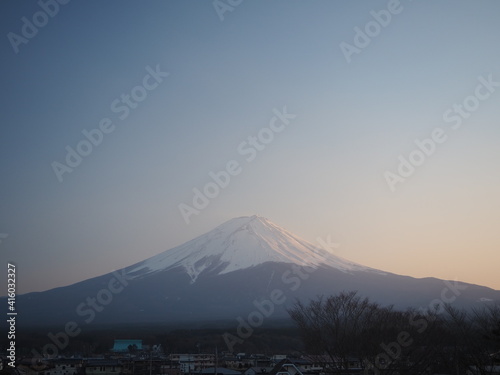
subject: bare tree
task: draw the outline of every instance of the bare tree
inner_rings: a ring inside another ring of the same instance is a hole
[[[300,333],[307,351],[314,355],[326,355],[328,362],[323,364],[333,373],[340,373],[349,367],[349,359],[353,357],[359,358],[370,355],[374,357],[379,349],[373,345],[373,341],[369,342],[376,335],[380,337],[380,332],[387,334],[385,328],[394,316],[392,308],[381,308],[378,304],[370,302],[367,298],[361,299],[356,292],[344,292],[327,298],[321,297],[311,300],[307,306],[298,300],[288,312],[299,328]]]
[[[402,311],[395,311],[392,306],[384,307],[358,296],[356,292],[345,292],[326,298],[320,297],[306,305],[299,301],[288,311],[298,327],[307,352],[314,355],[316,359],[322,355],[327,357],[329,362],[324,364],[326,372],[339,373],[345,372],[350,358],[354,357],[361,361],[361,366],[366,373],[403,374],[421,374],[426,372],[434,362],[445,336],[440,332],[442,325],[435,312],[419,313],[412,310]]]
[[[463,373],[467,372],[475,374],[488,375],[493,373],[494,355],[499,349],[499,344],[495,339],[495,334],[500,318],[500,305],[491,305],[478,309],[474,309],[470,311],[457,309],[450,306],[445,307],[446,316],[444,322],[446,326],[453,351],[452,360],[457,373]]]

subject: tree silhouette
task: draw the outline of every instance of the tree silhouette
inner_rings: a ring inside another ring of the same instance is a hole
[[[138,349],[136,344],[129,344],[131,345],[127,345],[129,346],[127,347],[130,354],[134,354],[136,353]]]

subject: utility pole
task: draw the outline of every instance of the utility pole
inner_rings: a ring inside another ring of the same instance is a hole
[[[217,375],[218,358],[218,353],[217,346],[216,344],[215,353],[215,362],[214,371],[214,375]]]

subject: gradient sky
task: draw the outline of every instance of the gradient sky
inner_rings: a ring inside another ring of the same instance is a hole
[[[244,0],[220,19],[211,1],[70,1],[15,53],[7,34],[22,34],[23,16],[30,20],[42,8],[35,2],[2,1],[0,5],[1,55],[0,222],[1,277],[5,277],[8,260],[17,264],[18,292],[40,291],[77,282],[122,268],[185,242],[234,217],[258,214],[312,242],[319,236],[341,243],[336,254],[371,267],[405,275],[454,279],[499,289],[500,159],[500,86],[456,129],[442,119],[445,112],[474,93],[480,76],[500,82],[500,2],[401,0],[400,12],[348,63],[339,45],[343,42],[354,44],[355,28],[363,29],[373,18],[369,11],[387,9],[388,1],[334,1]],[[242,171],[187,225],[178,208],[180,203],[192,204],[193,188],[201,189],[210,181],[209,172],[221,171],[229,160],[239,161]],[[103,118],[111,118],[115,127],[76,168],[59,182],[51,166],[54,161],[64,163],[67,146],[75,147],[84,137],[81,131],[97,128]],[[383,174],[387,171],[397,173],[399,155],[406,157],[416,149],[415,140],[427,138],[438,127],[448,136],[409,178],[390,189]],[[110,108],[112,102],[142,83],[148,65],[170,74],[123,121]],[[274,109],[284,109],[297,117],[248,163],[237,147],[270,123]]]

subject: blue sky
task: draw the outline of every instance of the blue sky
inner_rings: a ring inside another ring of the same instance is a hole
[[[0,242],[0,259],[17,263],[19,292],[38,291],[68,284],[124,267],[184,242],[236,216],[259,214],[312,242],[329,235],[339,243],[338,255],[378,269],[419,277],[429,276],[466,281],[498,288],[499,239],[497,235],[500,212],[498,157],[500,89],[493,88],[470,114],[456,131],[443,118],[443,113],[474,93],[482,78],[500,82],[499,3],[494,1],[401,1],[397,13],[348,64],[340,46],[343,41],[354,46],[355,28],[363,29],[374,19],[370,12],[386,10],[390,1],[285,1],[245,0],[219,17],[211,1],[91,1],[72,1],[64,5],[15,53],[7,34],[22,35],[23,17],[31,21],[42,8],[35,2],[4,1],[0,4],[2,133],[0,140],[0,232],[9,235]],[[193,188],[201,189],[212,180],[208,173],[223,170],[230,159],[239,162],[242,171],[187,224],[178,209],[181,203],[192,205]],[[52,167],[53,162],[65,163],[66,145],[75,148],[84,138],[81,132],[93,130],[107,117],[115,127],[71,173],[64,173],[60,183]],[[442,128],[448,139],[391,190],[384,174],[397,172],[400,154],[406,158],[416,149],[415,140],[429,138],[435,128]],[[238,151],[238,145],[268,126],[274,111],[284,109],[297,116],[249,163]],[[170,73],[122,121],[110,105],[142,84],[149,67]]]

